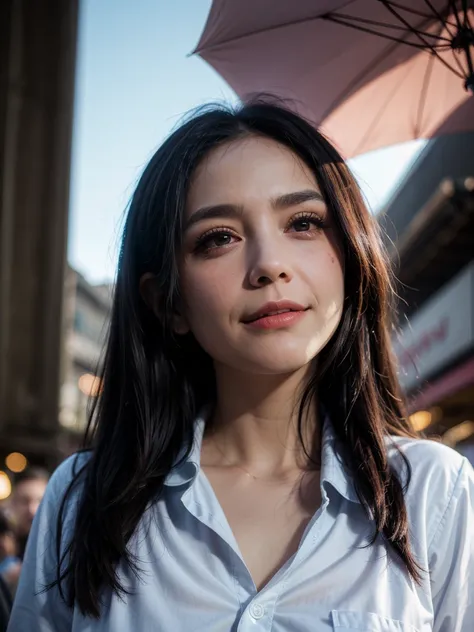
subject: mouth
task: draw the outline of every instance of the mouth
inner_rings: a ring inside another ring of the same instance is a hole
[[[308,310],[310,308],[290,301],[279,301],[266,304],[256,311],[245,317],[241,320],[245,324],[251,324],[264,319],[276,319],[282,322],[292,318],[292,315],[301,314]]]

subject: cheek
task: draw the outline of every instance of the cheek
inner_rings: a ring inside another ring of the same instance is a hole
[[[190,331],[200,346],[211,358],[215,359],[219,357],[219,352],[227,348],[229,315],[232,310],[233,302],[229,290],[229,286],[220,282],[216,278],[202,277],[198,274],[192,274],[183,279],[182,288],[184,303],[184,315]]]
[[[182,277],[182,289],[185,315],[192,330],[200,329],[211,323],[215,324],[225,316],[231,308],[232,302],[230,294],[231,284],[224,281],[214,268],[209,267],[208,271],[194,270],[188,273],[184,273]]]
[[[327,276],[334,284],[334,290],[343,295],[344,293],[344,266],[340,256],[335,251],[329,251],[327,255],[327,263],[326,267],[327,271]]]
[[[305,270],[305,274],[315,293],[319,300],[326,302],[329,300],[340,301],[344,295],[344,272],[343,263],[337,251],[330,247],[313,251],[311,257],[306,258]]]

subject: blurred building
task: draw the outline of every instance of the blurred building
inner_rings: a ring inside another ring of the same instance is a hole
[[[58,461],[58,392],[60,381],[60,363],[63,293],[66,262],[67,224],[79,0],[1,0],[0,5],[0,452],[17,451],[28,454],[38,463],[51,467]]]
[[[438,435],[447,443],[464,453],[474,462],[474,133],[441,137],[430,142],[400,185],[379,218],[389,238],[388,247],[394,262],[399,282],[399,331],[394,340],[400,371],[400,380],[408,396],[414,425],[429,435]]]
[[[78,272],[69,266],[67,276],[65,291],[65,341],[62,366],[62,380],[59,404],[59,422],[61,426],[59,450],[64,454],[74,451],[80,443],[88,419],[88,404],[91,396],[96,396],[100,390],[100,382],[97,375],[108,327],[112,298],[112,285],[92,285]]]
[[[57,431],[55,444],[57,459],[60,460],[80,448],[88,417],[88,405],[93,397],[100,391],[100,382],[97,375],[108,327],[112,300],[112,285],[92,285],[78,272],[68,265],[64,288],[64,302],[63,347],[61,360],[60,383],[58,399],[58,414],[56,420]],[[8,469],[12,469],[8,463],[8,454],[12,452],[19,454],[14,462],[26,456],[29,462],[42,463],[35,450],[27,450],[12,442],[6,447],[0,446],[0,469],[7,459]],[[34,434],[29,440],[33,445],[35,438]],[[0,478],[0,497],[2,497],[1,486],[3,482]]]

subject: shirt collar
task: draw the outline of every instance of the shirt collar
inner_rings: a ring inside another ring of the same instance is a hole
[[[353,480],[348,469],[343,463],[340,445],[328,416],[326,416],[323,426],[322,447],[322,459],[321,482],[322,487],[328,484],[342,496],[352,502],[360,503],[354,487]],[[183,447],[172,469],[165,480],[165,487],[176,487],[188,484],[195,479],[200,469],[200,462],[201,448],[206,421],[206,414],[202,413],[197,418],[194,425],[194,436],[193,443],[188,457],[184,459],[188,446]]]
[[[187,458],[184,457],[189,446],[184,446],[181,450],[170,472],[166,478],[164,484],[169,487],[175,487],[187,484],[194,480],[200,469],[200,462],[201,448],[206,420],[205,414],[200,414],[194,422],[194,431],[193,444]]]
[[[342,454],[343,450],[340,442],[337,438],[335,434],[334,428],[328,416],[326,416],[323,427],[321,458],[321,485],[326,488],[328,484],[347,500],[360,504],[360,500],[355,490],[354,481],[349,469],[344,463]]]

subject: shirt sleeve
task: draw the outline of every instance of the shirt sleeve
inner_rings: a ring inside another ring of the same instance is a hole
[[[434,616],[433,632],[472,632],[474,623],[474,471],[468,460],[464,458],[449,502],[429,549],[430,557],[430,570]]]
[[[57,517],[64,494],[78,466],[77,461],[81,455],[71,457],[61,464],[50,479],[44,496],[33,522],[26,549],[20,578],[7,631],[12,632],[26,631],[31,632],[67,632],[72,630],[73,612],[63,601],[57,587],[45,591],[46,586],[56,578],[57,559],[56,540]],[[76,499],[72,498],[66,507],[61,550],[67,547],[68,537],[72,531],[73,521],[72,505],[76,505]]]

